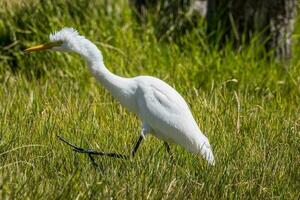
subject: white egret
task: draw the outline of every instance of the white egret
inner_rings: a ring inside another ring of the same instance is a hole
[[[148,76],[139,76],[131,78],[126,78],[115,75],[106,68],[104,64],[101,52],[94,44],[83,36],[79,35],[77,31],[72,28],[64,28],[57,32],[50,34],[50,42],[46,44],[33,47],[26,49],[25,52],[30,52],[49,49],[54,51],[75,52],[84,57],[88,64],[90,71],[101,84],[124,106],[130,111],[136,114],[142,122],[142,128],[139,138],[130,155],[134,156],[141,142],[146,135],[151,134],[162,140],[170,153],[168,142],[179,144],[188,151],[202,156],[207,160],[209,164],[214,165],[215,162],[211,146],[206,136],[200,130],[187,104],[181,95],[169,85],[163,81],[154,77]],[[88,154],[92,159],[91,155],[95,154],[123,158],[127,157],[120,154],[98,152],[91,150],[82,149],[68,142],[64,138],[59,138],[73,147],[75,151]]]

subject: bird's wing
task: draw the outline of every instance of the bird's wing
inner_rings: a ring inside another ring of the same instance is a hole
[[[189,111],[189,108],[187,104],[181,95],[173,88],[163,81],[159,79],[153,77],[149,77],[144,80],[144,81],[142,85],[142,91],[144,98],[145,96],[145,101],[148,101],[149,105],[161,107],[170,113],[182,113],[182,111]],[[155,105],[151,104],[154,103]]]
[[[166,83],[160,80],[155,78],[150,77],[148,78],[144,78],[140,83],[140,87],[138,103],[141,115],[143,117],[148,119],[146,120],[153,124],[166,124],[180,128],[184,128],[183,126],[187,126],[186,128],[193,128],[197,127],[193,117],[187,104],[180,94],[174,89]]]

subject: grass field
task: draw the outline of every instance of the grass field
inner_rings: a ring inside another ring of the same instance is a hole
[[[142,27],[137,24],[126,1],[88,1],[47,1],[32,0],[28,1],[0,1],[0,199],[300,199],[300,155],[300,74],[299,49],[300,25],[297,21],[294,37],[294,55],[289,65],[285,65],[257,52],[262,50],[260,44],[254,39],[250,46],[244,46],[240,51],[232,50],[230,43],[221,50],[207,43],[204,34],[205,30],[200,22],[198,28],[181,37],[179,42],[164,42],[155,37],[155,25],[150,23]],[[48,41],[48,34],[65,26],[71,26],[96,43],[103,53],[106,65],[114,73],[128,77],[144,74],[157,77],[165,81],[177,89],[187,101],[201,129],[208,137],[213,147],[217,165],[210,167],[203,159],[189,153],[177,145],[171,146],[176,161],[172,162],[164,149],[162,142],[151,136],[144,141],[135,158],[130,160],[121,160],[109,158],[96,158],[99,166],[96,170],[86,155],[77,154],[58,140],[55,135],[61,135],[80,146],[105,151],[129,153],[141,130],[139,120],[116,102],[93,78],[79,55],[44,52],[27,55],[21,51],[26,47]]]

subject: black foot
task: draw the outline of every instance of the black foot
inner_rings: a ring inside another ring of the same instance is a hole
[[[128,156],[116,153],[111,153],[95,151],[90,149],[84,149],[73,144],[69,142],[61,136],[57,135],[57,136],[61,141],[70,146],[74,149],[72,150],[78,153],[83,153],[88,154],[88,155],[92,162],[94,166],[98,166],[95,161],[92,155],[105,156],[117,158],[126,159],[130,158]]]

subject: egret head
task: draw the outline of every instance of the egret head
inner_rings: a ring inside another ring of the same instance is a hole
[[[28,48],[24,51],[29,52],[47,50],[47,49],[57,51],[63,51],[68,52],[73,51],[77,52],[81,51],[81,42],[87,39],[79,34],[75,29],[71,28],[64,28],[57,32],[55,32],[50,34],[49,37],[50,42],[40,45]]]
[[[26,49],[25,52],[31,52],[45,50],[50,49],[48,50],[67,52],[75,52],[81,55],[90,63],[103,63],[103,58],[101,52],[97,47],[97,46],[83,36],[79,35],[77,31],[75,29],[71,28],[64,28],[59,31],[51,34],[50,33],[49,38],[50,42],[40,45],[29,48]]]

